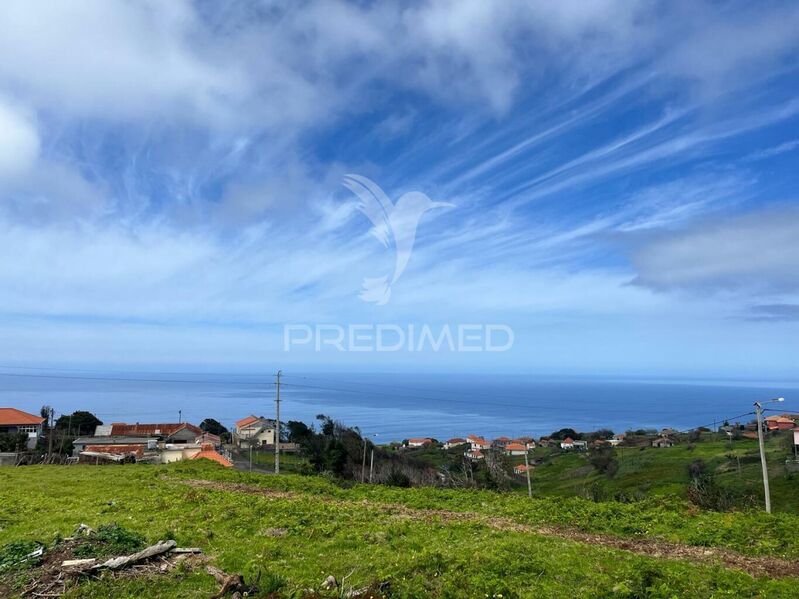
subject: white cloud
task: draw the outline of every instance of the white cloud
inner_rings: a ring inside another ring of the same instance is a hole
[[[40,149],[40,142],[37,129],[33,120],[26,112],[6,101],[0,95],[0,184],[5,179],[7,180],[27,173],[33,165],[38,157]]]
[[[702,292],[715,289],[744,290],[764,293],[797,292],[799,287],[799,211],[795,207],[750,213],[721,220],[698,222],[686,229],[662,234],[654,238],[633,253],[632,262],[638,273],[636,284],[659,289],[686,288]]]

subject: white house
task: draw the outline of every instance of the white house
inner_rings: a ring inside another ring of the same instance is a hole
[[[42,432],[42,426],[45,418],[24,412],[15,408],[0,408],[0,433],[21,434],[27,434],[27,449],[31,449],[35,448],[38,439]]]
[[[475,435],[468,435],[467,440],[470,445],[471,449],[476,451],[488,449],[491,447],[491,443],[485,439]]]
[[[504,448],[504,454],[511,456],[524,456],[527,452],[527,448],[525,445],[517,443],[508,443]]]
[[[573,441],[573,449],[583,451],[587,450],[587,441],[581,440],[577,440]]]
[[[560,445],[561,449],[568,450],[574,449],[574,440],[569,437],[566,437],[565,439],[561,441]]]
[[[238,444],[258,446],[263,445],[274,445],[275,441],[275,421],[267,418],[251,415],[236,422],[235,435]]]
[[[484,456],[481,450],[467,450],[464,455],[469,459],[475,461],[484,459]]]
[[[432,444],[432,439],[428,438],[412,438],[408,440],[407,447],[422,447],[427,446]]]
[[[466,444],[468,443],[466,439],[460,438],[451,438],[443,445],[444,449],[451,449],[451,448]]]

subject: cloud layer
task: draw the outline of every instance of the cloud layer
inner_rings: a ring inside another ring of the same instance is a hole
[[[158,359],[231,363],[231,355],[286,360],[274,347],[283,322],[504,322],[517,328],[517,352],[504,358],[506,368],[527,369],[533,358],[552,370],[580,371],[590,359],[610,370],[635,362],[640,370],[679,370],[713,362],[699,354],[702,337],[713,356],[721,345],[734,365],[754,334],[768,349],[775,319],[794,327],[791,307],[799,303],[796,147],[796,68],[799,10],[794,3],[661,3],[644,1],[484,2],[467,0],[367,3],[334,1],[209,3],[90,0],[45,6],[12,0],[0,4],[0,332],[8,341],[0,358],[31,361],[69,355],[88,362],[147,355],[147,330],[167,351]],[[457,208],[424,217],[410,263],[387,306],[379,309],[357,299],[362,279],[389,271],[394,257],[368,235],[369,226],[339,181],[349,171],[373,178],[393,199],[417,190]],[[787,373],[794,365],[775,349],[773,369]],[[453,356],[424,365],[474,368]],[[344,360],[340,357],[311,356],[307,360]]]

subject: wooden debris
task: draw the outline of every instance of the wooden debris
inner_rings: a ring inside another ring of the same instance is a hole
[[[92,566],[92,570],[107,568],[111,570],[115,570],[129,566],[141,561],[169,552],[176,547],[176,543],[173,539],[166,541],[161,541],[134,554],[127,556],[123,556],[112,558],[101,564]]]
[[[247,585],[244,580],[242,575],[238,574],[230,575],[219,569],[213,566],[208,565],[206,568],[207,572],[213,576],[221,586],[220,590],[210,599],[220,599],[231,593],[234,598],[244,593],[251,595],[257,592],[257,587],[251,585]]]
[[[202,554],[202,549],[197,547],[193,547],[185,548],[176,547],[170,552],[173,554]]]
[[[80,559],[66,560],[62,562],[61,567],[64,568],[71,568],[76,567],[79,569],[93,565],[97,562],[97,558],[88,558],[84,559]]]

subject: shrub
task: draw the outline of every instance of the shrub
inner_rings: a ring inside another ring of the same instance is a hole
[[[126,529],[115,523],[100,526],[95,535],[88,537],[84,543],[77,547],[74,552],[77,557],[97,557],[123,555],[133,553],[145,547],[145,538],[138,533]]]

